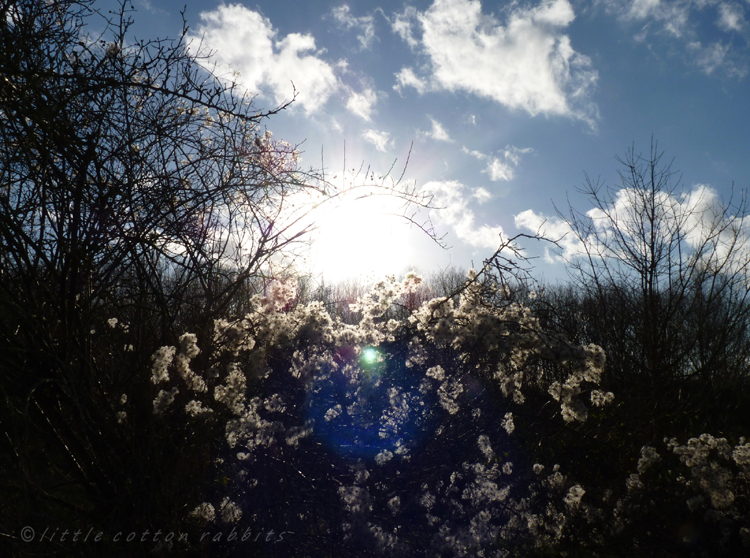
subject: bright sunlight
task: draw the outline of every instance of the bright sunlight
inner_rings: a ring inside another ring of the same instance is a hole
[[[344,196],[331,209],[319,215],[316,222],[318,228],[312,236],[312,246],[309,259],[310,266],[314,274],[321,274],[329,281],[336,282],[351,278],[381,277],[387,274],[399,274],[409,265],[412,254],[410,239],[415,231],[410,230],[409,224],[400,214],[402,209],[396,201],[386,196],[361,197],[363,192],[358,189]]]

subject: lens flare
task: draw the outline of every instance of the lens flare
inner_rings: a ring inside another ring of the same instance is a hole
[[[361,357],[361,361],[364,366],[370,366],[376,363],[379,359],[379,355],[376,349],[372,347],[366,347],[362,352]]]
[[[338,352],[348,357],[336,368],[321,371],[314,378],[307,395],[306,407],[307,417],[315,422],[315,436],[329,449],[345,458],[372,460],[386,450],[392,454],[402,454],[409,451],[423,439],[426,431],[425,400],[417,387],[418,383],[415,372],[396,362],[390,360],[386,351],[380,348],[366,347],[359,351],[343,350]]]

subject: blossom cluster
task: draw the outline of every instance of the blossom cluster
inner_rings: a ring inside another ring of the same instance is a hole
[[[732,447],[725,438],[717,438],[705,433],[698,437],[689,439],[686,444],[681,444],[675,439],[665,440],[667,446],[689,470],[689,476],[678,476],[678,482],[689,489],[691,496],[686,503],[688,507],[701,509],[709,520],[720,525],[724,534],[723,539],[728,539],[738,529],[746,546],[750,549],[750,522],[747,503],[750,492],[748,485],[750,478],[750,444],[746,444],[744,438],[740,438],[738,446]]]
[[[656,500],[670,502],[686,517],[693,517],[716,529],[718,533],[716,555],[726,555],[730,548],[744,547],[750,549],[750,527],[748,502],[750,494],[750,446],[742,437],[734,447],[724,438],[719,438],[705,433],[682,444],[675,438],[664,438],[668,453],[659,454],[656,448],[649,446],[641,447],[641,455],[637,462],[637,472],[631,473],[625,481],[627,493],[615,501],[610,513],[610,524],[615,533],[623,533],[629,522],[637,521]],[[687,531],[679,542],[685,545],[685,552],[695,537]]]
[[[281,140],[273,140],[271,132],[266,130],[263,135],[256,136],[253,140],[253,146],[250,156],[250,161],[265,172],[273,176],[281,174],[296,171],[299,160],[299,152],[291,146],[288,142]]]
[[[283,471],[314,487],[341,522],[327,527],[353,545],[367,539],[385,554],[412,555],[419,546],[459,556],[504,555],[498,542],[537,546],[559,542],[571,517],[593,516],[585,487],[564,476],[557,465],[545,476],[543,464],[527,462],[514,446],[517,427],[514,409],[523,409],[529,390],[559,404],[559,416],[565,421],[586,419],[586,396],[595,406],[611,402],[613,395],[596,390],[604,365],[604,352],[597,346],[576,346],[543,331],[528,308],[516,302],[488,301],[471,271],[460,297],[431,299],[402,319],[394,309],[400,298],[419,289],[423,280],[412,273],[403,280],[387,277],[350,306],[360,319],[351,325],[329,315],[322,303],[297,304],[297,292],[290,283],[277,282],[251,301],[252,311],[241,317],[217,320],[200,368],[194,364],[201,351],[195,334],[182,334],[178,346],[160,348],[154,355],[150,379],[158,390],[153,403],[154,413],[202,422],[218,430],[227,444],[215,462],[217,474],[228,480],[225,491],[210,502],[187,502],[193,521],[230,521],[262,513],[252,504],[270,498],[298,499],[304,488],[281,494],[267,492],[292,484]],[[567,363],[568,376],[547,379],[538,363],[546,359]],[[307,499],[295,507],[295,521],[305,522],[315,511]],[[407,537],[402,523],[417,511],[419,518]],[[538,509],[539,494],[547,494],[543,510]],[[394,493],[394,479],[403,479],[404,486]]]

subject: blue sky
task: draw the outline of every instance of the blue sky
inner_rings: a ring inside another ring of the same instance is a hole
[[[555,219],[555,206],[565,210],[568,198],[581,212],[590,209],[589,201],[575,192],[584,182],[584,171],[617,187],[616,158],[635,142],[636,151],[648,152],[652,134],[681,173],[686,191],[702,188],[717,200],[750,185],[750,2],[746,0],[634,0],[497,2],[461,0],[353,2],[263,0],[223,4],[212,0],[135,0],[138,38],[175,35],[181,30],[180,10],[185,6],[191,36],[216,52],[216,60],[237,70],[244,85],[257,94],[256,105],[267,109],[292,97],[292,81],[300,94],[291,109],[267,122],[275,137],[301,146],[303,165],[321,166],[321,153],[330,177],[363,165],[383,174],[397,161],[393,173],[398,177],[412,145],[404,179],[431,193],[443,209],[431,212],[432,221],[451,248],[445,251],[430,243],[422,233],[394,219],[366,216],[367,209],[347,209],[321,218],[322,251],[311,257],[312,264],[333,271],[337,259],[358,270],[372,263],[376,271],[398,272],[413,267],[425,272],[451,265],[466,268],[493,253],[501,233],[511,236],[546,218],[551,232],[564,230]],[[544,256],[539,247],[530,246],[530,255],[538,255],[536,276],[550,279],[565,276],[562,264]]]

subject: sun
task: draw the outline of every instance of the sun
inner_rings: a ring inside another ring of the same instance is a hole
[[[398,274],[406,270],[412,256],[409,238],[413,234],[406,219],[399,215],[400,210],[397,200],[384,196],[358,197],[352,195],[344,196],[325,212],[320,214],[316,221],[316,229],[312,236],[312,245],[308,261],[314,273],[331,282],[338,282],[351,279],[379,278],[389,274]]]

